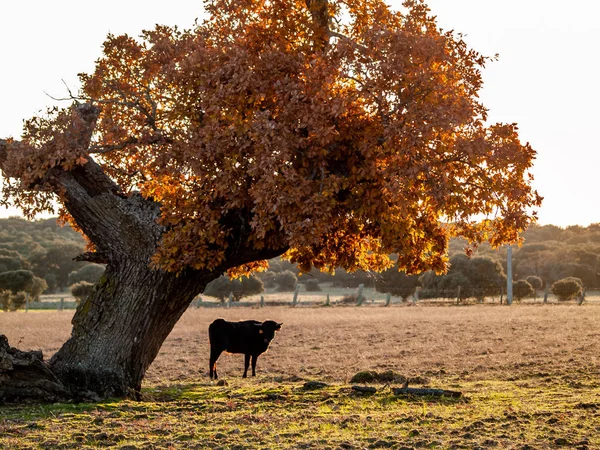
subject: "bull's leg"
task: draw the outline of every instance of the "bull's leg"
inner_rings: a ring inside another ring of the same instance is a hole
[[[254,354],[256,355],[252,355],[252,376],[256,376],[256,372],[255,372],[258,355]]]
[[[243,378],[245,378],[247,377],[247,373],[250,362],[250,354],[245,353],[245,358],[244,369]]]
[[[209,365],[210,379],[216,379],[218,378],[216,366],[216,362],[222,352],[222,351],[211,348]]]

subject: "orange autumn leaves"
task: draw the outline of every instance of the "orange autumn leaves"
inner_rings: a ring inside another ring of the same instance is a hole
[[[408,271],[445,270],[448,236],[460,233],[475,242],[489,240],[496,245],[515,240],[534,218],[531,208],[541,203],[528,174],[536,152],[520,143],[515,125],[484,126],[487,111],[476,96],[482,84],[480,71],[487,60],[451,33],[441,32],[422,1],[406,1],[400,14],[379,0],[313,1],[275,0],[270,2],[213,0],[205,3],[210,18],[188,32],[160,26],[136,39],[125,36],[109,36],[94,73],[82,76],[82,99],[98,105],[102,109],[90,149],[63,150],[36,144],[36,131],[29,130],[24,139],[33,148],[43,148],[48,161],[68,160],[80,165],[90,153],[125,192],[136,190],[162,204],[161,222],[167,230],[153,260],[156,266],[170,270],[219,267],[240,248],[289,249],[288,256],[303,269],[383,269],[392,265],[387,254],[399,253],[398,267]],[[233,275],[265,267],[260,261],[232,270]],[[39,125],[40,130],[63,133],[59,123]],[[33,157],[40,174],[49,166]]]

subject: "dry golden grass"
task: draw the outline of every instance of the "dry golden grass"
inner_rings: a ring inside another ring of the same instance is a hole
[[[550,306],[532,306],[496,307],[486,305],[463,307],[373,307],[293,308],[285,307],[258,309],[236,308],[228,309],[192,309],[187,312],[169,337],[148,375],[150,380],[175,376],[183,378],[193,377],[197,370],[206,375],[208,367],[208,324],[218,316],[231,320],[253,318],[259,320],[272,319],[285,323],[267,353],[259,358],[258,370],[261,374],[308,377],[344,382],[359,370],[393,370],[408,376],[453,376],[471,379],[512,377],[521,372],[541,372],[556,374],[579,369],[598,372],[600,359],[600,307]],[[220,373],[228,377],[241,375],[243,363],[242,355],[223,355],[219,361]]]
[[[421,376],[438,378],[485,379],[506,379],[538,373],[550,376],[577,372],[600,373],[600,308],[595,306],[551,305],[474,306],[446,307],[426,306],[298,308],[283,307],[253,308],[204,308],[188,310],[172,332],[147,375],[147,383],[167,384],[172,380],[197,380],[206,376],[208,367],[208,326],[215,318],[222,317],[231,320],[255,319],[260,320],[272,319],[284,323],[269,351],[258,359],[258,373],[268,377],[297,376],[345,383],[359,370],[393,370],[407,376]],[[24,349],[42,349],[46,357],[51,356],[69,336],[71,312],[0,313],[0,333],[6,334],[11,345]],[[220,374],[225,377],[239,377],[243,369],[243,356],[223,354],[218,362]]]

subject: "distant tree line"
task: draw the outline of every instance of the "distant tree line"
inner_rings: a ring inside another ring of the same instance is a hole
[[[440,275],[431,272],[415,275],[408,275],[393,268],[381,273],[359,271],[352,273],[337,269],[334,274],[314,270],[302,275],[293,264],[279,258],[270,261],[270,267],[268,271],[257,274],[267,288],[287,289],[275,285],[275,280],[284,272],[292,272],[306,287],[307,291],[320,289],[319,283],[330,283],[338,287],[355,288],[361,284],[406,300],[413,296],[418,291],[419,298],[454,298],[461,300],[472,298],[481,300],[486,297],[499,297],[506,294],[506,274],[507,254],[506,247],[492,249],[489,244],[483,244],[474,250],[472,258],[464,254],[468,243],[462,239],[453,239],[450,243],[450,268],[446,274]],[[600,224],[593,224],[587,227],[574,226],[562,228],[551,225],[542,226],[533,225],[523,234],[524,244],[513,248],[513,295],[516,300],[543,295],[545,291],[552,292],[560,301],[579,297],[586,290],[600,289]]]
[[[267,289],[291,293],[300,282],[307,291],[320,291],[322,283],[330,283],[335,287],[356,288],[361,284],[406,300],[412,297],[418,291],[419,298],[455,298],[461,300],[472,298],[497,297],[506,293],[506,248],[493,249],[487,244],[480,245],[469,258],[465,255],[466,241],[454,238],[450,243],[450,268],[447,274],[439,275],[429,272],[417,275],[407,275],[393,268],[380,273],[358,271],[351,273],[339,269],[333,274],[316,270],[301,275],[295,265],[281,258],[272,259],[268,270],[235,281],[223,276],[208,285],[204,294],[225,301],[231,294],[234,301],[263,292]],[[0,307],[6,310],[21,308],[27,299],[35,302],[42,293],[65,292],[70,289],[75,298],[82,299],[88,295],[104,271],[104,266],[74,261],[74,257],[84,252],[85,242],[79,233],[67,226],[61,227],[52,219],[29,221],[19,218],[0,219]],[[576,298],[586,290],[600,289],[600,224],[593,224],[587,227],[576,226],[561,228],[551,225],[533,225],[523,234],[524,244],[513,249],[513,294],[516,300],[540,294],[547,290],[554,293],[561,300]]]
[[[60,227],[54,219],[30,221],[15,217],[0,220],[0,307],[4,310],[15,310],[23,307],[26,301],[38,301],[42,293],[64,292],[77,283],[85,282],[94,285],[105,269],[102,265],[78,262],[73,259],[84,251],[85,242],[81,235],[68,226]]]

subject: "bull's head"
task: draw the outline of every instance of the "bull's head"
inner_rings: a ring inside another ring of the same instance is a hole
[[[282,323],[278,323],[272,320],[268,320],[260,324],[255,325],[259,328],[259,334],[261,334],[265,343],[265,344],[269,344],[275,336],[275,332],[281,330]]]

